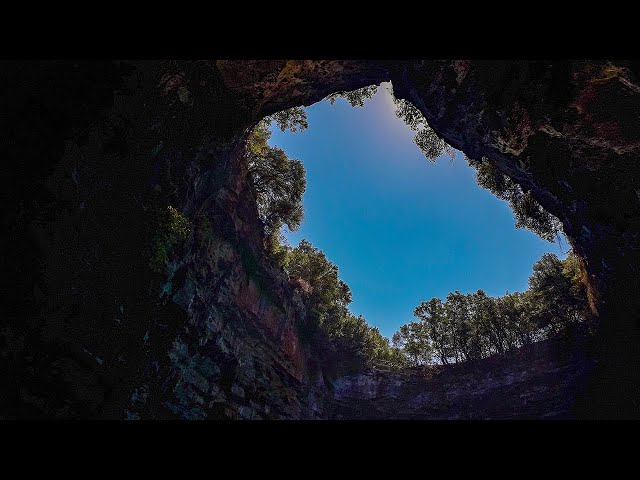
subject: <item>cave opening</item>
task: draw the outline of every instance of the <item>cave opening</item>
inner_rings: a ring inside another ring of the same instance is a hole
[[[473,406],[494,405],[493,412],[469,410],[475,418],[554,417],[566,412],[588,418],[638,417],[638,281],[639,195],[637,186],[638,66],[628,61],[330,61],[157,61],[117,62],[36,62],[5,66],[12,97],[8,105],[9,159],[4,192],[10,207],[3,221],[12,228],[6,244],[10,283],[5,304],[11,313],[2,332],[2,365],[9,381],[2,402],[2,416],[81,417],[136,418],[334,418],[329,380],[337,380],[328,355],[303,345],[295,328],[307,318],[287,278],[261,251],[261,229],[241,153],[248,129],[266,115],[315,102],[332,93],[392,79],[398,95],[420,110],[438,135],[479,162],[483,158],[562,220],[563,228],[584,268],[597,335],[575,336],[538,356],[548,369],[542,397],[537,397],[539,382],[513,388],[511,368],[503,386],[515,395],[483,397]],[[376,233],[354,236],[373,267],[380,258],[398,262],[402,235],[380,225],[401,216],[412,202],[395,203],[381,195],[399,181],[402,162],[393,154],[393,169],[370,160],[387,131],[382,128],[367,136],[370,148],[356,181],[380,174],[367,188],[377,187]],[[468,171],[458,153],[452,165],[445,158],[432,167],[421,155],[414,159],[424,173]],[[339,266],[359,303],[361,291],[349,272],[350,255],[340,256],[310,236]],[[368,213],[367,201],[345,197],[337,210],[355,206]],[[457,205],[461,198],[451,192],[427,206]],[[408,418],[433,418],[431,399],[421,411],[409,410]],[[418,187],[408,193],[445,188],[443,180],[426,190],[426,179],[414,174]],[[328,232],[345,237],[353,214]],[[312,114],[310,130],[290,137],[294,142],[318,131]],[[310,158],[286,146],[289,156],[301,158],[311,172]],[[353,408],[376,417],[378,411],[352,402]],[[503,202],[507,228],[513,231],[513,216]],[[364,242],[380,236],[383,247],[364,247]],[[389,395],[389,417],[402,410]],[[339,101],[331,110],[333,117],[340,109],[359,114]],[[528,359],[517,367],[537,376]],[[575,353],[574,367],[556,363]],[[316,220],[311,205],[307,204],[307,225]],[[509,193],[515,191],[503,177],[495,177]],[[315,149],[333,147],[336,141],[329,138]],[[583,372],[589,385],[575,389]],[[343,188],[353,193],[359,185],[352,181]],[[483,218],[465,213],[467,224]],[[354,156],[343,168],[355,168]],[[434,234],[443,235],[452,229],[440,228]],[[326,190],[339,191],[335,180]],[[310,189],[320,184],[309,177]]]
[[[272,148],[284,150],[289,157],[303,162],[307,181],[303,200],[304,216],[297,229],[282,226],[280,241],[291,250],[305,240],[320,250],[338,267],[340,277],[351,289],[350,312],[363,318],[390,340],[402,326],[411,322],[414,309],[431,298],[438,298],[444,302],[450,293],[459,292],[470,298],[480,290],[493,299],[527,290],[533,265],[544,256],[550,254],[561,261],[566,261],[570,248],[561,230],[546,240],[529,229],[514,228],[514,213],[509,204],[478,184],[475,170],[461,152],[448,147],[430,162],[414,139],[415,130],[399,116],[390,81],[381,84],[370,97],[356,100],[329,98],[304,109],[309,128],[289,129],[271,125],[269,143]],[[443,362],[435,356],[434,363]]]

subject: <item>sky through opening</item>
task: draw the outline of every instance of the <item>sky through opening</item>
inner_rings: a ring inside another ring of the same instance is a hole
[[[294,247],[303,237],[322,250],[339,268],[340,277],[351,287],[353,298],[350,308],[353,313],[362,315],[384,335],[390,338],[401,325],[412,320],[414,306],[433,297],[445,298],[448,293],[455,290],[467,293],[482,289],[490,296],[499,296],[509,292],[526,290],[532,264],[546,252],[553,252],[561,259],[565,258],[569,247],[564,237],[560,244],[547,242],[528,230],[516,229],[513,215],[507,203],[476,184],[473,169],[465,163],[462,153],[457,152],[454,162],[446,155],[434,164],[427,160],[412,140],[414,133],[397,117],[388,84],[383,84],[364,107],[352,107],[343,99],[338,99],[333,106],[326,100],[306,108],[310,128],[298,133],[282,132],[275,126],[269,143],[285,150],[289,156],[303,161],[307,174],[307,187],[304,197],[305,218],[298,232],[283,232]]]

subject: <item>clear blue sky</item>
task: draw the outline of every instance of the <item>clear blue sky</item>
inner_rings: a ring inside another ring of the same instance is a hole
[[[307,108],[309,128],[301,133],[282,132],[275,127],[270,143],[284,149],[290,157],[302,160],[307,171],[307,187],[304,197],[305,219],[299,231],[284,234],[293,246],[305,237],[339,267],[340,276],[351,288],[353,296],[351,311],[364,316],[370,324],[378,326],[382,334],[390,338],[399,326],[413,319],[412,312],[416,305],[433,297],[444,298],[450,291],[459,290],[464,293],[482,289],[492,296],[502,295],[507,291],[525,290],[532,265],[544,252],[552,252],[564,259],[569,248],[565,240],[561,245],[544,241],[528,230],[516,229],[512,213],[506,202],[498,199],[475,183],[473,170],[458,152],[455,161],[443,156],[435,165],[428,161],[412,141],[413,133],[394,113],[392,101],[384,85],[363,107],[352,107],[342,98],[332,106],[326,100]]]

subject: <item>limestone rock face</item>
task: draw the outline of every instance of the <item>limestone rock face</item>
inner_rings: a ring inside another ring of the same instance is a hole
[[[1,65],[3,126],[2,227],[4,320],[0,331],[1,417],[119,418],[327,418],[333,414],[333,381],[343,408],[344,380],[337,380],[330,347],[301,341],[305,320],[300,294],[262,253],[262,229],[242,158],[243,144],[251,127],[264,116],[289,107],[312,104],[328,94],[392,80],[396,95],[414,102],[441,137],[473,158],[485,156],[501,171],[532,192],[536,199],[561,220],[574,250],[583,258],[593,311],[600,323],[595,353],[599,363],[572,404],[575,416],[639,416],[639,298],[640,172],[636,160],[640,146],[640,87],[637,62],[328,61],[200,61],[80,62],[6,62]],[[149,259],[159,249],[157,213],[171,205],[190,221],[189,239],[167,250],[166,269],[151,269]]]

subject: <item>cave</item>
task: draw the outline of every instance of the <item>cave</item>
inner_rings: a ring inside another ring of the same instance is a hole
[[[575,386],[561,395],[571,395],[568,418],[640,418],[638,286],[640,211],[638,169],[633,160],[640,147],[640,82],[637,63],[621,61],[324,61],[221,61],[4,62],[0,70],[5,86],[3,205],[3,303],[5,311],[0,343],[2,375],[1,418],[215,419],[220,418],[327,419],[348,416],[349,404],[336,416],[336,391],[346,380],[337,377],[331,356],[301,344],[297,327],[304,316],[285,276],[262,258],[262,232],[242,155],[248,133],[263,117],[292,107],[310,105],[333,93],[392,81],[395,95],[416,105],[439,136],[472,159],[487,158],[495,168],[526,189],[548,211],[561,220],[567,238],[582,264],[596,336],[545,349],[547,361],[571,350],[581,367]],[[166,271],[151,270],[144,253],[154,232],[152,219],[156,206],[168,203],[184,213],[193,225],[189,239],[169,256]],[[543,418],[549,413],[542,401],[530,415]]]

